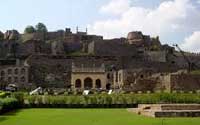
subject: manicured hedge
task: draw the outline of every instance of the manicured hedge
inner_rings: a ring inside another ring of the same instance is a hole
[[[20,108],[129,108],[136,107],[138,103],[139,104],[146,104],[171,103],[196,103],[200,104],[200,94],[188,93],[187,94],[181,93],[162,93],[140,94],[114,94],[110,95],[106,94],[95,94],[86,96],[80,95],[66,95],[58,96],[40,95],[30,96],[23,93],[14,93],[8,98],[9,97],[4,98],[0,98],[0,114],[3,113]]]
[[[77,108],[91,108],[99,108],[97,107],[104,108],[123,108],[136,106],[138,104],[147,104],[168,103],[199,103],[200,105],[200,94],[181,94],[176,93],[172,94],[168,93],[156,93],[152,94],[114,94],[110,95],[104,94],[93,95],[83,96],[79,95],[79,96],[72,95],[68,96],[46,96],[25,96],[25,106],[30,107],[52,107],[57,108],[55,107]]]
[[[19,106],[18,100],[14,98],[0,98],[0,114],[13,110],[17,109]]]

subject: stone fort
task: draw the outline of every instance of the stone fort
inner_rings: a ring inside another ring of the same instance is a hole
[[[184,90],[188,91],[200,89],[198,75],[194,75],[185,73],[187,77],[181,77],[183,73],[173,74],[183,70],[187,70],[188,66],[188,63],[180,52],[176,51],[175,48],[168,45],[162,45],[158,37],[153,38],[149,35],[145,35],[139,31],[135,31],[128,33],[127,37],[108,39],[104,39],[103,36],[94,35],[90,35],[86,32],[80,32],[72,33],[70,29],[66,28],[65,30],[60,30],[53,32],[48,32],[44,33],[38,32],[21,34],[14,30],[10,30],[5,33],[0,32],[0,49],[1,67],[0,71],[6,71],[5,75],[5,80],[1,79],[2,83],[12,83],[18,85],[37,87],[38,86],[44,87],[65,88],[70,87],[74,89],[120,89],[130,91],[153,91],[166,89],[170,91],[177,90]],[[18,76],[13,73],[11,80],[8,80],[9,76],[7,72],[8,69],[12,69],[14,73],[16,68],[20,70],[24,67],[26,71],[24,76]],[[200,64],[199,60],[200,58],[199,54],[189,53],[185,53],[192,63],[193,61],[198,67]],[[15,60],[20,60],[21,64],[19,65],[11,63],[8,63],[10,59]],[[21,77],[25,77],[25,83],[20,82]],[[190,79],[190,87],[183,81],[187,81]],[[16,76],[19,80],[15,80]],[[16,83],[12,81],[20,81]],[[5,65],[2,64],[6,61]],[[183,78],[189,78],[186,80]]]

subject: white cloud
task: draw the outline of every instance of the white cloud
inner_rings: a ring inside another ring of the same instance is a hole
[[[91,33],[100,34],[107,38],[126,36],[128,32],[135,30],[139,30],[145,32],[143,33],[155,36],[158,35],[162,38],[165,37],[169,37],[177,33],[193,32],[195,30],[199,30],[200,28],[199,21],[200,23],[200,17],[199,10],[192,4],[191,0],[180,0],[166,1],[161,3],[158,7],[153,9],[141,7],[131,6],[130,1],[128,0],[112,0],[109,3],[101,8],[101,11],[111,14],[113,18],[97,21],[92,24],[88,25]],[[127,3],[121,2],[123,1],[128,1]],[[121,5],[122,7],[119,6]],[[117,16],[115,15],[118,14]]]
[[[130,7],[130,0],[111,0],[108,4],[101,7],[100,11],[103,13],[115,14],[116,15],[121,14],[127,11]]]
[[[185,39],[184,43],[180,46],[184,49],[183,50],[187,51],[196,52],[198,52],[199,54],[200,50],[200,31],[195,31],[197,32],[192,32],[194,33],[190,36],[186,38]]]

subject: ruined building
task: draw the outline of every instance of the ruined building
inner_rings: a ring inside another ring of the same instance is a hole
[[[104,64],[98,67],[94,65],[91,67],[87,67],[83,64],[79,67],[75,65],[74,64],[73,62],[72,66],[71,81],[73,88],[78,89],[83,89],[81,90],[88,89],[106,89],[107,83],[107,77]]]
[[[25,65],[18,60],[0,60],[0,75],[1,89],[5,88],[8,84],[13,84],[20,88],[28,88],[29,86],[29,67]]]

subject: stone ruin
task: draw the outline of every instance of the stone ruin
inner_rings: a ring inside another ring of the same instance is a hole
[[[95,60],[100,63],[105,63],[107,72],[110,72],[108,67],[115,66],[117,71],[124,69],[130,69],[149,68],[153,69],[153,73],[170,73],[178,71],[180,69],[187,69],[187,64],[181,54],[177,53],[174,48],[167,45],[161,45],[159,37],[153,38],[147,35],[143,35],[142,32],[136,31],[130,32],[126,38],[118,38],[107,40],[101,36],[93,35],[88,35],[87,32],[80,32],[72,33],[70,29],[66,27],[66,30],[61,30],[53,32],[41,33],[19,34],[16,30],[12,30],[8,31],[4,34],[0,32],[0,58],[16,57],[24,60],[31,55],[32,60],[29,61],[31,68],[30,68],[35,76],[31,78],[31,82],[45,81],[43,77],[37,76],[37,72],[41,69],[45,69],[45,75],[52,74],[59,76],[66,77],[62,74],[70,74],[71,70],[71,61],[84,62],[92,62]],[[143,78],[145,79],[140,79],[138,84],[134,85],[135,91],[154,91],[157,86],[157,78]],[[70,76],[68,75],[65,79],[59,78],[60,81],[65,80],[63,84],[70,84]],[[190,57],[195,62],[200,59],[198,55],[191,54]],[[69,55],[74,52],[78,52],[78,54],[84,53],[84,56],[78,55]],[[158,84],[161,84],[161,78]],[[145,84],[148,82],[154,84]],[[165,78],[167,82],[167,77]]]
[[[200,117],[200,104],[142,104],[138,105],[138,108],[134,109],[129,109],[130,112],[138,113],[137,114],[146,116],[151,117],[159,117],[157,118],[166,117]]]

